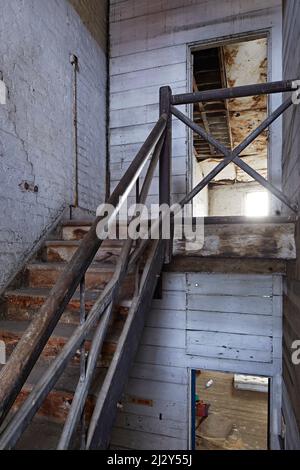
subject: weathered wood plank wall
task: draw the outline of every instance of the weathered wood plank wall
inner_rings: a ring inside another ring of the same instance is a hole
[[[285,385],[284,401],[292,404],[284,403],[284,410],[290,410],[285,413],[286,425],[293,430],[295,421],[298,427],[298,434],[296,439],[296,433],[290,431],[287,435],[287,448],[300,448],[299,432],[300,428],[300,366],[292,363],[292,351],[291,347],[293,342],[300,339],[300,260],[299,256],[300,242],[300,230],[299,223],[296,232],[297,261],[289,263],[287,273],[287,282],[285,288],[284,313],[284,324],[283,373]],[[299,151],[300,145],[300,106],[294,106],[284,118],[283,141],[283,187],[286,194],[294,200],[300,202],[300,181],[299,177],[300,167]],[[283,49],[284,77],[290,77],[300,79],[300,2],[296,0],[289,0],[284,2]],[[295,413],[295,418],[291,415]]]
[[[195,294],[188,292],[188,275],[181,273],[169,273],[164,275],[164,295],[162,301],[153,301],[153,310],[149,316],[140,347],[123,400],[123,409],[119,411],[112,441],[113,447],[162,449],[187,448],[188,434],[189,368],[205,368],[271,376],[275,385],[272,400],[276,404],[277,416],[272,416],[273,432],[277,434],[279,426],[281,353],[281,332],[280,328],[281,294],[275,290],[276,277],[268,276],[272,285],[272,295],[263,302],[258,294],[256,300],[264,310],[260,315],[260,309],[235,311],[231,300],[231,309],[224,311],[219,307],[220,312],[213,310],[207,293],[195,302]],[[111,84],[110,101],[110,155],[111,187],[115,186],[126,169],[158,116],[158,90],[160,86],[171,85],[174,93],[189,92],[188,45],[200,41],[211,41],[249,33],[255,30],[268,30],[270,34],[270,60],[271,66],[269,80],[280,80],[282,76],[281,58],[282,32],[282,9],[281,0],[224,0],[152,0],[111,0],[110,31],[111,38],[110,61]],[[250,343],[246,353],[231,353],[224,357],[217,355],[212,338],[212,348],[202,356],[187,351],[187,339],[193,337],[192,323],[194,314],[199,314],[199,328],[209,327],[208,316],[213,315],[218,322],[222,317],[219,334],[226,334],[227,325],[235,314],[236,329],[232,332],[239,340],[241,333],[238,329],[244,317]],[[189,182],[188,139],[187,131],[181,124],[174,121],[173,156],[173,203],[186,193]],[[281,181],[281,156],[279,150],[281,143],[281,124],[280,119],[272,128],[269,136],[271,140],[269,178],[279,185]],[[264,343],[260,350],[251,346],[259,335],[259,322]],[[153,180],[150,202],[157,202],[157,180]],[[280,96],[274,96],[270,102],[270,110],[280,103]],[[208,305],[204,312],[200,307],[205,301]],[[255,351],[255,356],[251,357],[251,350]],[[238,310],[242,309],[240,298]],[[246,299],[244,305],[250,305]]]
[[[133,449],[184,449],[188,448],[189,412],[189,370],[194,368],[245,373],[272,377],[275,383],[271,399],[274,404],[274,411],[271,418],[273,423],[273,434],[277,433],[280,420],[281,370],[281,343],[282,329],[281,325],[282,277],[277,275],[206,274],[201,273],[163,273],[163,300],[154,300],[152,310],[148,318],[142,339],[122,402],[123,409],[119,410],[112,438],[112,446]]]
[[[269,30],[272,44],[270,80],[281,80],[281,0],[254,0],[250,2],[243,0],[224,1],[216,0],[171,0],[157,1],[124,0],[111,2],[110,29],[111,44],[110,53],[110,73],[111,77],[110,104],[110,156],[111,186],[114,187],[127,167],[158,116],[159,86],[170,85],[175,93],[179,93],[189,91],[188,45],[200,41],[210,41],[235,35],[246,34],[255,30]],[[174,120],[173,147],[173,203],[181,198],[186,192],[191,176],[188,172],[188,133],[183,124]],[[270,134],[271,148],[276,148],[270,167],[269,176],[276,183],[281,182],[281,157],[277,150],[281,142],[281,125],[279,120],[273,127]],[[153,197],[158,193],[155,178],[150,193]],[[271,109],[277,105],[280,98],[274,96],[271,100]]]

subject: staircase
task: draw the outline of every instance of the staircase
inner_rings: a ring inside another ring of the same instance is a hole
[[[8,290],[5,294],[4,301],[1,308],[0,339],[6,343],[8,357],[31,321],[47,298],[60,273],[77,249],[86,232],[90,229],[91,221],[87,220],[80,221],[70,221],[63,223],[58,233],[60,238],[46,241],[36,258],[28,264],[20,275],[14,289]],[[65,422],[80,374],[80,351],[78,351],[53,390],[49,394],[44,403],[38,411],[36,418],[18,444],[17,448],[38,448],[47,449],[56,448],[63,424]],[[93,385],[87,401],[86,412],[86,420],[89,421],[95,401],[95,396],[100,388],[117,346],[120,335],[125,323],[134,290],[134,275],[128,274],[124,282],[119,302],[115,307],[111,322],[98,363]],[[42,374],[67,342],[80,320],[80,298],[77,290],[44,349],[40,359],[32,371],[15,404],[12,411],[16,410],[27,396]],[[100,293],[111,278],[115,268],[116,260],[120,254],[122,242],[109,240],[103,243],[86,274],[86,312],[90,310]],[[90,342],[88,337],[86,345],[88,351]]]
[[[0,339],[5,342],[9,360],[0,372],[0,450],[13,448],[68,449],[106,449],[109,445],[110,435],[117,409],[142,333],[146,315],[150,308],[156,285],[165,261],[172,259],[172,240],[157,239],[114,241],[103,242],[97,231],[98,223],[103,219],[100,215],[93,221],[64,222],[57,240],[49,239],[34,261],[28,264],[5,295],[1,308]],[[145,205],[156,167],[159,163],[159,204],[171,205],[171,176],[172,114],[207,141],[223,155],[224,159],[180,201],[173,216],[190,201],[232,161],[272,193],[293,211],[298,212],[298,206],[241,159],[239,155],[293,103],[291,97],[276,110],[234,150],[230,151],[177,109],[176,105],[230,98],[291,91],[295,89],[294,81],[288,81],[187,94],[173,95],[169,87],[160,88],[160,117],[107,202],[114,208],[112,218],[116,217],[122,205],[135,189],[137,202]],[[156,228],[161,227],[164,214],[156,219]]]

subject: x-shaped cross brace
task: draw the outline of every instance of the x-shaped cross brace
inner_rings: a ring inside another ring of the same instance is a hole
[[[197,194],[218,174],[231,162],[233,162],[273,194],[294,212],[298,213],[298,205],[291,202],[282,192],[269,182],[245,162],[240,158],[240,154],[267,128],[286,110],[293,104],[293,99],[289,98],[258,126],[243,142],[232,151],[228,149],[209,134],[200,126],[195,123],[176,108],[177,107],[171,106],[171,113],[184,123],[220,152],[226,157],[204,178],[181,202],[182,206],[187,203]]]

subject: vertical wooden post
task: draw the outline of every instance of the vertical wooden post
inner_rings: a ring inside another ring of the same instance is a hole
[[[159,204],[166,204],[171,205],[171,177],[172,169],[171,171],[172,148],[172,117],[170,110],[172,96],[172,92],[169,86],[160,87],[160,116],[165,112],[168,116],[168,120],[165,132],[166,134],[165,140],[160,157],[159,166]],[[169,263],[172,256],[172,235],[171,240],[166,243],[165,263]]]

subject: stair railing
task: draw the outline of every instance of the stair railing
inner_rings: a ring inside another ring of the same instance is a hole
[[[160,239],[153,241],[148,238],[134,247],[131,239],[125,242],[113,276],[95,303],[86,319],[81,323],[65,346],[23,404],[9,422],[0,439],[0,449],[12,448],[28,425],[73,356],[82,345],[88,334],[98,323],[93,339],[87,363],[83,370],[59,444],[60,449],[69,448],[83,413],[85,403],[105,336],[113,307],[119,296],[120,288],[126,275],[139,261],[147,246],[151,245],[133,302],[121,336],[121,340],[98,397],[84,444],[83,448],[106,448],[115,413],[115,402],[122,391],[130,363],[134,356],[142,329],[145,311],[149,308],[156,283],[164,262],[169,262],[172,255],[172,242]],[[180,202],[178,208],[183,207],[190,201],[232,161],[262,185],[293,211],[298,212],[298,205],[292,202],[278,189],[242,160],[240,155],[251,143],[295,102],[290,97],[269,116],[235,149],[230,151],[175,107],[179,105],[215,100],[274,93],[293,92],[299,88],[295,81],[285,81],[225,89],[176,95],[172,95],[170,87],[161,87],[160,92],[160,118],[109,199],[109,203],[116,208],[114,218],[120,209],[121,205],[135,185],[139,189],[139,179],[147,161],[150,162],[141,192],[137,189],[137,197],[142,204],[146,200],[156,165],[159,160],[159,202],[170,204],[171,180],[172,114],[224,155],[224,159],[194,188]],[[46,301],[18,344],[0,375],[0,415],[3,420],[11,407],[75,291],[81,282],[81,305],[84,310],[84,277],[102,242],[97,236],[96,229],[101,218],[97,217],[90,230],[57,282]],[[157,227],[162,223],[163,217],[161,213],[156,222]],[[108,397],[108,389],[112,392],[113,400]],[[85,316],[82,309],[81,318]]]
[[[102,243],[96,232],[97,227],[102,218],[97,217],[89,231],[82,241],[78,249],[58,279],[49,296],[18,343],[7,363],[0,372],[0,423],[4,419],[20,391],[64,311],[79,285]],[[113,206],[120,209],[119,201],[127,196],[141,174],[146,162],[148,161],[156,147],[161,144],[160,140],[163,136],[169,116],[162,114],[138,153],[107,202]]]

